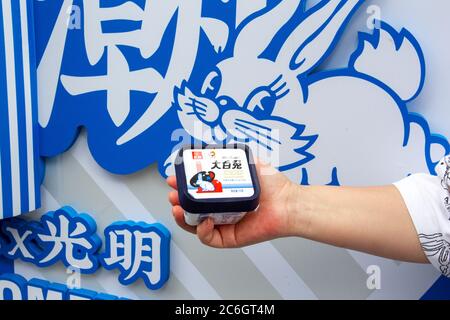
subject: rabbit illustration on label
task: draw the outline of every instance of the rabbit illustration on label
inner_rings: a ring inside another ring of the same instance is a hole
[[[433,173],[438,160],[449,151],[449,145],[444,138],[432,134],[425,119],[408,111],[406,104],[418,96],[424,84],[425,66],[423,54],[417,40],[405,29],[398,32],[382,21],[372,34],[360,34],[358,47],[350,59],[348,67],[337,70],[316,71],[318,66],[329,56],[353,14],[364,1],[358,0],[333,0],[321,1],[308,10],[303,0],[285,0],[272,7],[257,13],[243,22],[238,28],[238,35],[231,40],[232,56],[222,59],[208,72],[204,72],[200,79],[193,77],[175,89],[174,102],[182,126],[194,139],[207,143],[221,144],[236,141],[248,144],[256,156],[284,171],[294,180],[307,184],[337,184],[384,183],[405,177],[414,172],[428,171]],[[173,154],[166,162],[166,169],[171,161]]]
[[[215,179],[215,173],[211,171],[207,172],[206,171],[202,171],[193,176],[190,181],[191,186],[198,188],[198,193],[207,193],[205,192],[211,193],[222,192],[222,187],[220,182],[216,180]]]

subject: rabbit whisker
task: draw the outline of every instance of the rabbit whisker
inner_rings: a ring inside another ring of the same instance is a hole
[[[200,110],[204,112],[206,112],[206,109],[200,106],[199,106],[196,104],[195,103],[193,104],[186,103],[185,105],[191,107],[195,109],[193,110]]]
[[[273,151],[273,149],[269,146],[268,145],[261,142],[260,142],[258,138],[251,135],[238,127],[235,127],[235,131],[236,130],[241,133],[245,135],[252,140],[263,146],[270,151]]]
[[[235,126],[236,125],[243,128],[255,133],[259,136],[261,136],[267,139],[275,142],[281,145],[281,142],[279,140],[275,139],[270,136],[260,132],[250,127],[239,124],[235,122]]]
[[[241,124],[237,122],[241,122],[245,124],[255,126],[268,131],[271,131],[271,128],[260,125],[255,123],[240,119],[236,119],[235,122],[235,123],[241,125]]]
[[[270,85],[267,86],[272,89],[272,88],[282,80],[283,76],[284,75],[281,75],[273,81]]]
[[[208,106],[204,103],[194,98],[189,98],[194,105],[198,104],[199,105],[204,106],[202,107],[206,107]]]
[[[205,113],[208,111],[206,109],[202,107],[196,106],[195,109],[197,112],[199,110]]]
[[[276,88],[271,88],[271,91],[276,94],[277,93],[282,90],[287,86],[287,83],[285,82],[281,84],[282,85]]]
[[[282,93],[280,94],[276,94],[277,101],[278,100],[284,98],[285,96],[289,94],[290,90],[291,89],[288,89],[286,90]]]
[[[204,116],[206,115],[199,112],[190,112],[185,114],[190,116],[191,115],[196,115],[200,114],[200,115]]]

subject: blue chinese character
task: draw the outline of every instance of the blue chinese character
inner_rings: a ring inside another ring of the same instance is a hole
[[[79,269],[81,273],[94,273],[98,268],[99,264],[96,254],[101,246],[101,240],[96,234],[96,223],[91,217],[85,214],[79,214],[73,209],[69,207],[65,207],[54,212],[50,212],[41,218],[42,226],[40,230],[36,230],[38,241],[43,250],[42,254],[39,257],[38,266],[49,266],[61,260],[67,266],[71,266]]]
[[[101,256],[101,262],[105,269],[111,270],[116,268],[120,270],[119,282],[124,285],[128,285],[141,278],[149,289],[155,290],[161,288],[169,278],[169,268],[170,232],[162,225],[157,223],[150,225],[143,223],[124,222],[113,224],[105,229],[105,251]]]
[[[39,122],[42,128],[40,135],[42,143],[40,151],[43,156],[53,156],[67,150],[78,136],[80,126],[86,127],[89,132],[89,143],[92,153],[101,166],[114,173],[126,174],[135,172],[158,160],[162,166],[174,147],[170,137],[174,129],[180,128],[177,113],[177,107],[173,106],[173,90],[192,75],[197,61],[208,61],[225,50],[230,26],[234,28],[234,5],[225,0],[203,1],[186,1],[182,0],[166,1],[134,0],[128,1],[76,0],[65,0],[63,5],[58,1],[35,1],[38,70],[41,80],[47,84],[39,96]],[[78,19],[80,23],[70,24],[71,19]],[[206,48],[206,54],[200,54],[201,47]],[[143,148],[154,151],[142,154]],[[74,14],[70,16],[68,29],[68,14],[72,10]]]

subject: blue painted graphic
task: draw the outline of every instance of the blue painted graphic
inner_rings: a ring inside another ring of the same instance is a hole
[[[421,300],[450,300],[450,279],[446,277],[442,276],[441,276],[426,293],[422,296]]]
[[[6,258],[13,260],[18,259],[35,264],[40,267],[47,267],[61,261],[65,266],[77,268],[81,273],[94,273],[98,268],[100,264],[96,255],[101,245],[101,241],[96,232],[96,223],[91,217],[85,214],[78,214],[73,208],[65,207],[56,211],[48,213],[42,216],[40,222],[34,221],[29,222],[19,218],[6,220],[1,223],[1,230],[6,239],[4,247],[3,254]]]
[[[36,73],[33,10],[33,1],[19,0],[17,1],[0,1],[0,97],[2,104],[0,111],[0,219],[12,217],[35,210],[40,207],[40,193],[39,188],[42,176],[37,136],[38,131]]]
[[[23,277],[16,274],[9,273],[7,274],[0,275],[0,300],[49,300],[53,301],[58,300],[115,300],[120,299],[115,296],[83,289],[70,289],[65,285],[57,283],[53,283],[40,279],[34,278],[28,281]]]
[[[37,241],[42,250],[37,257],[37,261],[38,265],[43,267],[52,265],[58,261],[62,261],[66,267],[72,266],[80,270],[84,273],[93,273],[98,269],[99,265],[98,259],[95,255],[101,246],[101,240],[96,234],[96,224],[92,217],[86,214],[79,214],[73,208],[65,207],[53,212],[48,213],[41,218],[41,225],[34,231],[37,236]]]
[[[173,174],[174,152],[180,145],[194,141],[204,143],[245,142],[257,156],[290,173],[292,179],[317,184],[341,183],[350,184],[367,172],[381,181],[393,181],[414,172],[427,170],[434,173],[434,165],[450,148],[446,139],[432,133],[425,119],[408,111],[407,104],[419,95],[425,81],[425,59],[417,40],[406,30],[396,31],[386,23],[374,23],[374,34],[359,34],[359,46],[349,60],[348,67],[337,70],[317,70],[334,49],[351,18],[364,1],[360,0],[324,0],[310,6],[301,0],[267,1],[267,7],[244,17],[240,13],[240,4],[235,1],[172,1],[168,2],[132,1],[109,4],[99,1],[66,1],[36,2],[38,57],[40,79],[48,85],[39,97],[43,156],[54,156],[68,150],[76,139],[82,126],[86,129],[89,148],[93,156],[101,166],[113,173],[126,174],[136,172],[157,161],[162,175]],[[357,164],[349,160],[361,157]],[[67,28],[67,11],[71,14]]]
[[[104,253],[99,253],[103,243],[97,233],[97,225],[90,215],[76,212],[73,208],[67,206],[58,210],[44,214],[39,221],[29,221],[19,218],[8,219],[0,222],[0,255],[11,261],[19,259],[33,264],[39,267],[48,267],[60,262],[78,272],[84,274],[94,274],[101,265],[107,270],[120,269],[119,281],[124,285],[132,284],[139,279],[143,280],[147,287],[152,290],[160,289],[168,281],[170,273],[170,232],[161,224],[157,223],[153,224],[137,223],[128,221],[113,223],[104,230],[105,244]],[[3,273],[10,273],[14,270],[5,269]],[[77,292],[77,296],[84,296],[84,292]]]
[[[131,223],[117,223],[112,225],[105,229],[105,251],[102,256],[101,261],[105,269],[111,270],[116,268],[120,270],[119,281],[124,285],[128,285],[133,283],[139,279],[143,279],[144,283],[149,289],[156,290],[162,287],[167,281],[169,277],[170,263],[170,234],[166,228],[160,224],[149,225],[144,223]]]
[[[177,117],[174,111],[167,113],[172,103],[174,87],[190,76],[194,66],[200,43],[210,45],[206,35],[216,30],[227,30],[227,24],[208,18],[208,14],[222,12],[231,16],[227,20],[234,19],[233,7],[220,2],[203,6],[200,1],[173,1],[167,2],[135,1],[114,5],[105,5],[103,1],[54,1],[36,2],[36,18],[39,73],[41,81],[46,83],[46,93],[42,93],[39,98],[42,148],[41,153],[45,156],[54,156],[68,149],[77,137],[80,126],[85,126],[90,137],[89,146],[98,162],[109,171],[122,174],[135,172],[164,157],[171,149],[170,134],[174,128],[166,123],[177,125]],[[67,10],[73,5],[81,13],[84,24],[79,29],[67,27]],[[131,126],[148,121],[148,112],[154,113],[151,125],[143,124],[144,131],[137,133],[129,132]],[[217,51],[224,50],[225,44],[217,40]],[[122,158],[127,161],[111,161],[113,158]],[[105,19],[105,10],[112,15]],[[155,20],[162,22],[154,24]]]

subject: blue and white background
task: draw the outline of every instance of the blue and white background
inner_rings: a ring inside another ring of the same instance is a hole
[[[69,205],[94,217],[99,231],[118,221],[162,222],[172,233],[170,279],[162,289],[151,291],[140,279],[127,287],[119,283],[117,270],[100,269],[94,274],[81,276],[81,287],[133,299],[237,299],[241,298],[298,299],[356,298],[361,299],[420,299],[439,278],[439,273],[430,266],[401,263],[299,239],[281,239],[242,249],[220,251],[204,247],[193,237],[177,228],[172,219],[163,176],[171,174],[172,150],[191,137],[204,142],[245,141],[263,158],[270,160],[292,179],[305,184],[367,185],[393,182],[415,172],[433,172],[433,164],[449,151],[448,100],[450,42],[445,32],[450,26],[446,14],[450,6],[445,0],[422,1],[414,0],[246,1],[114,1],[48,0],[35,2],[39,115],[41,154],[46,157],[46,176],[42,186],[42,209],[24,218],[38,221],[42,214]],[[13,270],[28,279],[38,278],[66,284],[68,275],[63,263],[40,269],[27,262],[16,261]],[[366,283],[373,269],[380,272],[381,288],[374,290]],[[378,31],[371,30],[373,19],[381,20]]]
[[[18,1],[1,1],[0,6],[0,92],[1,99],[0,118],[0,219],[12,217],[37,209],[40,205],[40,184],[42,176],[41,165],[39,159],[37,105],[35,43],[32,2],[24,0]]]

